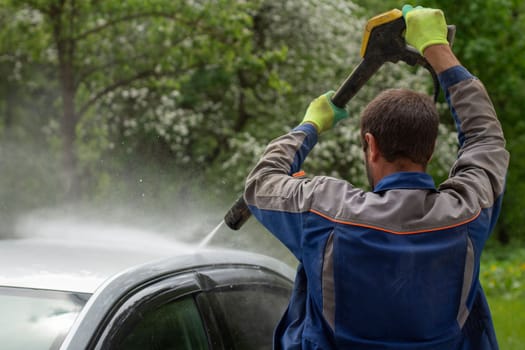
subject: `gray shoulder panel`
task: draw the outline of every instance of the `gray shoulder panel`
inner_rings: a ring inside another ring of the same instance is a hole
[[[344,181],[332,179],[329,186],[324,186],[323,191],[318,191],[312,206],[312,211],[329,219],[341,223],[374,228],[394,233],[412,233],[436,230],[463,224],[476,218],[481,209],[472,196],[464,197],[458,193],[438,192],[416,189],[406,190],[408,189],[391,190],[380,193],[365,192],[354,188]],[[334,198],[342,199],[334,202]]]

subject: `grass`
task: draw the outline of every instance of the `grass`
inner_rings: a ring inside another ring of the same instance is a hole
[[[498,246],[492,247],[483,253],[481,267],[480,279],[487,296],[488,301],[492,312],[493,320],[500,349],[505,350],[520,350],[525,348],[525,248],[523,244],[516,246],[506,247]]]
[[[520,350],[524,348],[525,340],[525,299],[521,298],[517,298],[509,299],[501,297],[489,296],[488,301],[492,312],[493,320],[496,329],[496,333],[500,349],[505,350]]]

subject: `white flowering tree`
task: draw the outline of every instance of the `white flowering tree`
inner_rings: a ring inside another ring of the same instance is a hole
[[[291,0],[287,1],[261,0],[250,1],[204,0],[181,1],[163,0],[149,1],[0,0],[0,16],[7,24],[0,31],[0,36],[6,39],[15,36],[16,40],[3,40],[0,46],[0,61],[16,68],[7,75],[28,91],[30,84],[58,92],[49,96],[50,116],[43,120],[42,128],[55,147],[59,146],[63,155],[66,178],[70,188],[78,189],[80,179],[87,179],[91,189],[105,191],[114,186],[136,167],[153,164],[179,170],[167,177],[167,181],[179,181],[185,189],[204,181],[220,192],[235,196],[240,192],[246,175],[269,141],[298,124],[310,100],[328,90],[336,89],[359,61],[359,52],[365,20],[357,15],[358,9],[352,2],[334,0],[310,1]],[[400,64],[384,66],[347,106],[352,117],[322,137],[320,143],[304,167],[308,173],[329,174],[346,178],[359,185],[365,183],[357,119],[362,108],[379,91],[388,87],[409,87],[426,92],[431,87],[429,74]],[[448,129],[442,128],[443,136],[433,163],[433,172],[441,177],[455,151]]]
[[[286,48],[286,60],[274,64],[272,73],[280,78],[278,87],[261,85],[250,88],[245,96],[252,122],[230,136],[227,150],[222,161],[214,169],[214,175],[218,166],[222,172],[221,181],[223,187],[241,191],[245,176],[271,139],[289,130],[300,122],[311,99],[328,90],[335,90],[358,63],[361,42],[365,21],[356,15],[357,7],[350,2],[325,0],[321,2],[290,1],[279,3],[271,1],[262,1],[258,20],[264,24],[262,32],[257,34],[263,38],[262,49],[281,46]],[[357,185],[364,186],[366,181],[358,123],[359,114],[364,107],[377,93],[386,88],[411,88],[419,91],[431,93],[431,76],[423,69],[416,70],[403,63],[385,65],[362,89],[347,106],[351,117],[333,130],[322,135],[319,143],[305,163],[305,171],[312,174],[325,174],[346,178]],[[437,150],[430,167],[431,172],[438,178],[444,177],[455,158],[456,150],[455,134],[442,124]],[[446,113],[445,106],[441,105],[441,109]]]

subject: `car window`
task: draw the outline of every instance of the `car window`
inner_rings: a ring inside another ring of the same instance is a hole
[[[273,331],[287,305],[292,285],[291,281],[277,274],[258,267],[219,266],[215,265],[195,271],[185,272],[149,283],[143,288],[136,288],[131,292],[126,293],[102,324],[98,326],[99,332],[92,337],[90,349],[132,350],[197,349],[233,349],[244,350],[271,349]]]
[[[114,349],[123,350],[154,350],[175,349],[179,350],[192,349],[208,349],[207,338],[202,322],[194,301],[190,295],[181,299],[165,304],[154,310],[149,311],[144,314],[142,319],[133,327],[122,341]]]
[[[232,343],[227,346],[228,349],[243,350],[272,349],[273,332],[276,326],[287,306],[289,298],[289,290],[267,285],[255,285],[249,284],[244,286],[234,287],[229,287],[221,289],[208,293],[209,297],[214,300],[215,305],[220,311],[220,318],[219,323],[222,327],[223,337],[228,338],[226,341]]]
[[[20,288],[0,287],[0,330],[1,348],[14,350],[23,349],[39,350],[58,349],[71,326],[88,298],[88,294],[81,294],[58,291]]]

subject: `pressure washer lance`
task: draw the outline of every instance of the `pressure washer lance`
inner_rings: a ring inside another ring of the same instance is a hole
[[[337,90],[331,99],[332,103],[343,109],[361,88],[378,70],[384,63],[389,62],[395,63],[402,61],[412,66],[420,65],[429,71],[433,79],[434,85],[434,99],[436,103],[439,95],[439,83],[437,75],[429,63],[417,50],[406,43],[403,36],[406,26],[401,10],[394,9],[371,18],[366,24],[360,53],[362,60]],[[232,205],[224,218],[225,223],[233,230],[238,230],[250,217],[251,213],[242,196]],[[448,25],[447,41],[452,46],[455,35],[455,25]]]

